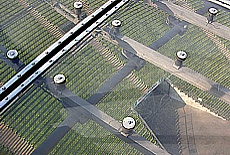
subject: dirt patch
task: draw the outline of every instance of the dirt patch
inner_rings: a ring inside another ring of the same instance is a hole
[[[182,154],[190,154],[211,155],[215,155],[219,154],[224,155],[228,155],[230,151],[230,122],[214,116],[211,114],[193,107],[188,105],[187,105],[182,108],[178,109],[180,134],[182,149]]]

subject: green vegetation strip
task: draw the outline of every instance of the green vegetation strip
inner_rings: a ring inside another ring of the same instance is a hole
[[[0,143],[0,155],[12,155],[12,154],[7,148],[3,147],[2,143],[1,145]]]
[[[142,121],[138,118],[137,114],[133,112],[131,108],[132,106],[142,94],[142,92],[133,86],[131,82],[127,79],[123,79],[113,90],[111,93],[106,96],[96,105],[98,108],[114,118],[115,119],[119,121],[122,121],[124,117],[131,116],[137,121],[135,129],[136,132],[147,139],[156,144],[156,142],[154,138],[151,134],[147,129]]]
[[[88,154],[90,151],[90,154],[127,154],[131,151],[134,154],[141,154],[136,150],[134,149],[130,146],[122,141],[118,138],[107,131],[102,127],[94,122],[90,120],[83,124],[83,125],[78,123],[74,126],[72,130],[68,132],[65,136],[53,150],[50,154],[60,155],[63,154]]]
[[[5,85],[3,84],[9,80],[9,79],[15,75],[16,71],[9,67],[6,63],[1,60],[0,61],[0,74],[1,72],[0,77],[0,86]]]
[[[147,46],[151,45],[151,44],[165,34],[170,29],[166,22],[168,15],[168,14],[156,8],[146,5],[141,2],[130,2],[130,5],[133,5],[128,9],[127,10],[124,6],[118,13],[120,15],[116,17],[116,13],[114,16],[120,20],[122,21],[122,25],[121,32],[125,35]]]
[[[67,88],[68,88],[76,94],[84,99],[88,99],[105,81],[115,73],[116,69],[116,68],[111,65],[110,62],[106,61],[100,53],[91,46],[87,44],[87,46],[82,49],[83,50],[75,51],[66,58],[52,70],[49,74],[50,77],[53,78],[53,76],[59,73],[63,73],[67,78],[67,84],[66,82]]]
[[[61,112],[62,107],[61,103],[50,94],[42,89],[38,87],[33,87],[25,94],[12,106],[4,113],[1,119],[6,125],[11,127],[17,134],[33,145],[38,146],[42,143],[45,139],[54,129],[55,123],[59,123],[63,120]]]
[[[191,25],[186,33],[182,36],[177,35],[171,40],[159,49],[158,52],[171,58],[171,59],[175,59],[175,55],[177,51],[183,50],[187,52],[188,53],[188,57],[184,63],[184,65],[203,75],[208,78],[228,88],[230,88],[230,84],[228,79],[230,79],[230,67],[229,62],[227,59],[218,48],[198,27]]]

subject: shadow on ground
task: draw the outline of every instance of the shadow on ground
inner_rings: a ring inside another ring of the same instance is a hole
[[[141,115],[144,120],[155,134],[166,150],[171,154],[175,155],[179,155],[180,150],[180,146],[178,144],[179,137],[178,130],[177,121],[178,123],[178,117],[177,110],[185,106],[185,104],[183,101],[176,92],[170,85],[168,82],[165,81],[159,85],[150,95],[137,106],[135,110]]]

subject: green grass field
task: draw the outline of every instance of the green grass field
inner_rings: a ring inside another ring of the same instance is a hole
[[[67,115],[67,111],[63,109],[61,101],[52,94],[43,86],[31,86],[0,118],[0,122],[3,122],[36,148],[48,137],[55,128]],[[0,10],[1,14],[0,23],[3,25],[0,32],[1,36],[0,44],[4,46],[7,50],[14,49],[18,50],[20,60],[27,64],[57,40],[46,28],[23,7],[15,1],[11,1],[4,0]],[[63,59],[56,64],[45,75],[52,78],[58,73],[62,73],[66,75],[67,79],[67,88],[82,98],[86,100],[109,78],[117,71],[116,67],[112,65],[110,61],[104,58],[102,54],[95,48],[89,44],[78,50],[72,51]],[[188,67],[219,83],[230,89],[230,68],[229,63],[217,47],[200,29],[195,26],[190,25],[187,33],[182,36],[177,35],[157,51],[175,60],[175,52],[179,50],[183,50],[187,51],[189,56],[184,64]],[[91,120],[89,120],[84,124],[77,123],[65,136],[52,151],[50,154],[89,154],[141,154],[138,151],[122,141]],[[110,23],[114,19],[118,19],[122,21],[122,25],[121,32],[131,38],[147,46],[148,46],[166,33],[170,28],[166,22],[168,14],[158,9],[146,5],[141,2],[136,3],[130,2],[109,19],[105,22]],[[152,136],[143,123],[130,108],[143,93],[127,77],[115,87],[112,92],[106,95],[96,106],[101,110],[119,121],[128,115],[134,117],[137,122],[136,131],[156,145],[156,139]],[[200,104],[208,108],[212,111],[229,120],[229,105],[185,82],[175,77],[170,77],[171,82],[182,91],[195,99],[202,98],[203,100]],[[170,74],[148,62],[140,71],[133,71],[134,74],[149,87],[162,77],[166,77]],[[38,3],[36,0],[31,1],[27,0],[30,5],[36,4],[34,7],[42,16],[55,26],[60,27],[67,22],[66,18],[60,15],[47,4],[42,1]],[[0,64],[0,85],[2,85],[10,79],[16,72],[8,66],[1,59]],[[99,39],[101,44],[120,60],[124,64],[125,62],[120,55],[121,48],[114,45],[102,39]],[[105,1],[85,1],[91,11],[102,5]],[[73,11],[73,2],[69,1],[61,0],[62,3]],[[0,154],[10,154],[8,150],[0,145]],[[202,4],[194,2],[194,9],[200,8]],[[229,48],[229,41],[223,40],[223,43]]]

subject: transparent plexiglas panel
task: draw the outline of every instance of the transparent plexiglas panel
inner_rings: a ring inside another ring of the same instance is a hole
[[[64,55],[26,89],[18,95],[14,101],[10,102],[0,117],[2,133],[1,153],[6,154],[14,153],[19,154],[23,152],[30,154],[47,144],[48,154],[145,154],[140,148],[119,137],[124,131],[122,125],[123,119],[128,116],[135,119],[135,127],[129,134],[131,139],[134,133],[143,138],[151,144],[172,154],[214,154],[218,153],[225,154],[229,152],[229,144],[230,94],[230,68],[229,61],[230,57],[229,10],[212,2],[198,0],[194,1],[137,1],[131,0],[120,8],[91,33]],[[0,81],[1,87],[30,62],[54,43],[85,18],[91,14],[106,2],[106,0],[94,1],[85,0],[79,1],[82,5],[81,9],[75,9],[73,0],[50,1],[23,0],[9,1],[4,0],[1,6]],[[19,53],[17,59],[10,59],[6,54],[11,50],[15,50]],[[82,102],[78,103],[77,96],[95,109],[91,113]],[[114,124],[118,125],[117,136],[108,128]],[[65,79],[59,78],[60,83],[54,81],[54,77],[59,74],[63,75]],[[211,14],[209,8],[217,9],[217,14]],[[95,116],[107,116],[108,118],[99,117],[95,120]],[[186,56],[177,54],[185,52]],[[112,121],[106,123],[109,117]],[[72,95],[64,96],[67,92]],[[58,137],[52,141],[52,137]]]

